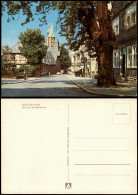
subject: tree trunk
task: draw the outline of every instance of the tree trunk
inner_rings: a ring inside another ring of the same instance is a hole
[[[108,47],[101,46],[100,50],[101,50],[103,51],[99,51],[98,64],[98,79],[97,86],[102,87],[106,87],[115,86],[116,84],[114,77],[113,63],[112,54],[113,50],[112,46],[106,46]]]
[[[115,40],[115,36],[110,19],[108,13],[107,7],[107,3],[102,1],[99,1],[98,3],[97,1],[98,18],[101,34],[99,38],[99,48],[97,48],[98,56],[98,82],[97,84],[100,88],[101,86],[108,87],[116,85],[115,79],[114,78],[113,59],[113,45],[112,45]]]

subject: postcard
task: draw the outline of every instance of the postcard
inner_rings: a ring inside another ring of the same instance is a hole
[[[9,3],[3,0],[1,4],[2,8],[2,36],[1,59],[1,74],[2,88],[1,93],[3,98],[83,98],[117,97],[137,98],[137,7],[137,1],[41,1],[28,1],[24,3],[20,1]]]
[[[51,99],[2,99],[2,176],[2,194],[91,194],[133,194],[137,193],[137,108],[137,103],[136,99]]]

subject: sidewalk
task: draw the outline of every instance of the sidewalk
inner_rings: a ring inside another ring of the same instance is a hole
[[[135,83],[123,81],[124,82],[117,82],[117,86],[109,88],[98,88],[96,85],[97,81],[96,79],[86,78],[86,82],[84,86],[84,78],[82,77],[75,77],[75,75],[67,75],[68,78],[75,84],[80,88],[85,91],[92,94],[100,96],[119,97],[137,97],[137,84]]]
[[[20,79],[15,79],[5,78],[1,78],[1,84],[13,84],[25,82],[36,80],[39,80],[41,77],[36,78],[38,77],[30,77],[28,78],[26,79],[28,80]]]

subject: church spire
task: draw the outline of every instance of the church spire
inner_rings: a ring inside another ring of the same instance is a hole
[[[48,37],[55,37],[54,33],[53,24],[54,23],[51,23],[51,27],[50,28]]]

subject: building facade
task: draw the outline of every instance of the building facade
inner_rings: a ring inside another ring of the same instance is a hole
[[[72,51],[70,56],[71,58],[71,71],[74,72],[84,68],[84,64],[82,62],[81,64],[81,59],[82,57],[86,57],[87,58],[86,67],[86,74],[89,75],[94,75],[98,73],[98,64],[95,57],[93,58],[90,57],[89,52],[88,52],[86,47],[84,46],[86,45],[81,45],[79,49],[80,50],[74,51]]]
[[[43,63],[41,65],[37,65],[36,68],[35,72],[35,76],[39,76],[50,75],[56,74],[56,73],[61,71],[60,54],[59,46],[59,42],[57,38],[56,39],[54,32],[53,25],[51,22],[51,26],[50,28],[47,32],[47,37],[45,41],[45,42],[48,47],[46,55],[42,61]]]
[[[8,59],[8,63],[9,61],[12,65],[6,68],[7,67],[2,67],[1,70],[2,70],[1,74],[4,75],[14,75],[15,68],[19,68],[22,65],[27,65],[27,60],[21,53],[19,49],[21,46],[22,48],[22,44],[19,42],[11,48],[10,49],[10,53],[9,53],[5,55],[6,54],[1,53],[1,57],[3,57],[7,59]],[[6,49],[5,47],[7,46],[2,46],[2,49]],[[4,55],[6,56],[4,57],[3,55]]]
[[[116,37],[116,45],[117,45],[113,52],[113,61],[114,71],[115,75],[119,75],[124,78],[127,78],[132,77],[137,80],[137,1],[114,1],[113,4],[113,14],[112,23],[113,27]]]
[[[21,41],[20,43],[19,41],[16,45],[11,48],[11,52],[10,57],[12,62],[15,62],[17,68],[21,66],[22,65],[27,65],[27,61],[26,57],[24,57],[21,53],[19,48],[22,47]]]
[[[61,71],[60,55],[59,43],[58,38],[55,37],[54,32],[53,25],[51,22],[51,26],[49,31],[48,29],[47,35],[46,44],[48,47],[47,53],[45,58],[43,59],[43,63],[46,64],[47,70],[50,74],[56,74],[56,73]]]

